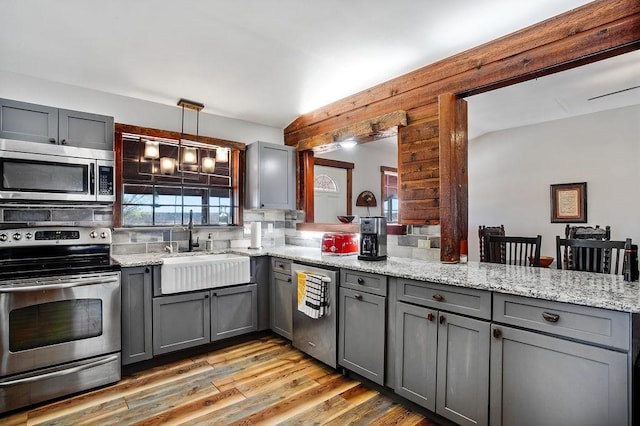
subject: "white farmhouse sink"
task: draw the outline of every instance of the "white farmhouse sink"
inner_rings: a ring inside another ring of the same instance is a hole
[[[163,258],[163,263],[161,267],[161,294],[170,294],[225,286],[250,282],[250,261],[248,256],[229,254],[210,254],[206,255],[179,256]]]

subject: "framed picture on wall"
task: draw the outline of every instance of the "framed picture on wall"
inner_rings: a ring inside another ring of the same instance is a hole
[[[557,184],[550,185],[551,223],[587,223],[587,182],[581,182],[579,183]]]

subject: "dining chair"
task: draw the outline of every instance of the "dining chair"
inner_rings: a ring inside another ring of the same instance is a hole
[[[588,239],[563,239],[556,235],[556,250],[557,268],[562,269],[610,274],[622,274],[623,272],[625,245],[631,246],[631,238],[624,241],[598,240]]]
[[[486,262],[485,245],[485,235],[505,235],[504,225],[496,226],[488,226],[480,225],[478,230],[479,244],[479,254],[480,262]]]
[[[486,262],[524,266],[540,266],[541,234],[534,237],[508,236],[489,234],[485,236]]]
[[[590,226],[572,226],[567,223],[565,230],[565,239],[587,239],[606,240],[610,240],[611,231],[610,226],[606,226],[602,229],[598,224],[594,227]]]

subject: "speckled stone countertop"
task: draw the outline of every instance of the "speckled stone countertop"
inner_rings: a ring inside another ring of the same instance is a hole
[[[396,277],[406,278],[535,298],[635,313],[640,312],[640,286],[638,282],[625,282],[622,276],[541,268],[525,267],[473,262],[465,264],[449,264],[405,258],[391,257],[384,261],[360,261],[355,255],[345,256],[320,255],[320,249],[295,246],[284,246],[259,250],[247,249],[232,249],[218,252],[230,252],[252,256],[268,255],[298,261],[341,268],[345,268]],[[185,255],[210,254],[215,252],[195,252],[171,254],[166,253],[113,256],[114,260],[124,266],[137,266],[161,264],[163,257]]]

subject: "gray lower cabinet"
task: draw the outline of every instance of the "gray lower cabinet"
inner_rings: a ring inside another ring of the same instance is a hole
[[[250,284],[217,289],[211,291],[211,341],[221,340],[230,337],[252,332],[257,330],[258,322],[258,307],[257,284]]]
[[[162,354],[203,344],[209,343],[211,339],[210,302],[210,291],[201,291],[199,292],[187,293],[153,298],[153,349],[154,355]]]
[[[251,282],[258,284],[257,285],[257,310],[258,320],[257,331],[269,330],[270,326],[270,256],[252,256],[250,260],[251,264]]]
[[[125,365],[150,359],[153,355],[152,344],[152,268],[147,266],[139,267],[123,268],[121,272],[122,318],[122,364]]]
[[[429,308],[398,302],[396,306],[396,382],[395,391],[400,395],[461,425],[488,425],[489,386],[490,323],[483,321]]]
[[[505,326],[493,325],[492,332],[494,337],[491,346],[491,425],[547,425],[580,426],[591,425],[629,425],[628,387],[629,379],[627,354],[546,335]]]
[[[292,340],[293,306],[293,285],[291,273],[291,262],[275,258],[272,258],[272,264],[270,306],[270,322],[272,331],[288,339]]]
[[[338,364],[380,385],[384,385],[385,356],[386,297],[341,287],[339,295]]]
[[[0,138],[74,146],[86,148],[106,150],[113,150],[114,134],[114,121],[113,117],[63,109],[0,98]]]

